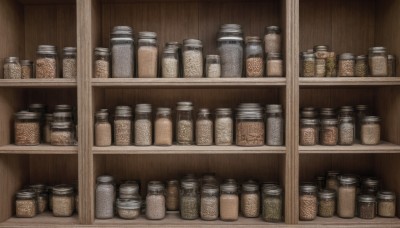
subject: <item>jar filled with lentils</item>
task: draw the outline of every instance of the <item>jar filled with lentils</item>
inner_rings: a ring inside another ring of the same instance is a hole
[[[197,181],[188,179],[190,180],[182,180],[181,184],[180,195],[180,214],[182,219],[189,220],[193,220],[198,218],[199,216],[199,207],[200,209],[199,200],[199,186]]]
[[[301,58],[301,70],[302,68],[301,75],[303,77],[315,77],[315,62],[316,64],[315,55],[312,53],[304,53]]]
[[[335,213],[336,209],[336,192],[333,190],[326,189],[318,192],[318,216],[323,217],[333,217]]]
[[[52,202],[52,207],[53,215],[57,217],[68,217],[72,216],[73,213],[75,208],[75,197],[73,187],[68,185],[58,185],[53,187]]]
[[[220,219],[224,221],[235,221],[238,219],[239,213],[239,200],[237,184],[233,183],[225,183],[220,186]]]
[[[355,130],[354,121],[353,117],[348,116],[346,117],[341,117],[339,121],[339,137],[338,144],[341,145],[351,145],[354,143],[355,135],[354,137]]]
[[[168,182],[167,180],[166,197],[166,209],[169,211],[175,211],[179,210],[179,181],[177,180],[169,180]]]
[[[206,58],[206,77],[209,78],[220,78],[221,76],[221,63],[220,56],[218,55],[207,55]]]
[[[207,146],[208,146],[213,144],[213,122],[210,117],[210,111],[207,109],[200,109],[197,116],[196,125],[196,145]]]
[[[261,38],[256,36],[252,37],[246,37],[246,47],[245,51],[246,63],[245,69],[246,67],[246,77],[263,77],[264,75],[264,52],[262,47]]]
[[[272,146],[282,146],[284,143],[284,122],[282,112],[282,106],[277,104],[269,104],[271,105],[266,105],[266,144]]]
[[[146,200],[146,218],[150,220],[159,220],[164,218],[166,213],[165,204],[165,190],[164,186],[161,182],[157,181],[152,181],[148,183],[148,186]]]
[[[315,219],[317,215],[318,208],[317,195],[317,187],[313,185],[309,184],[303,184],[300,186],[299,201],[299,219],[303,221],[310,221]]]
[[[341,174],[337,171],[332,170],[327,172],[326,187],[326,189],[334,190],[336,192],[338,191],[339,185],[339,174]]]
[[[243,33],[240,25],[232,24],[226,24],[221,26],[218,36],[218,51],[220,56],[221,62],[221,77],[232,77],[239,78],[242,76],[243,64]]]
[[[319,123],[318,119],[301,119],[300,122],[300,145],[305,146],[313,146],[318,144],[319,138]]]
[[[262,109],[260,105],[255,103],[244,103],[239,105],[237,109],[236,122],[236,144],[239,146],[261,146],[265,144],[265,125],[264,125]]]
[[[215,144],[218,145],[232,145],[233,143],[233,125],[232,110],[229,108],[217,108],[215,112]]]
[[[29,60],[22,60],[20,61],[21,65],[21,78],[24,79],[30,79],[34,77],[34,68],[33,61]]]
[[[15,138],[15,144],[19,146],[30,146],[39,145],[40,143],[40,113],[22,111],[15,114],[14,128]]]
[[[203,186],[201,191],[200,214],[201,219],[208,221],[217,220],[219,215],[219,190],[218,186],[209,184],[207,184]]]
[[[282,221],[283,209],[283,195],[282,188],[274,184],[272,185],[263,185],[262,195],[262,219],[266,221],[267,222],[272,222],[276,223]]]
[[[154,129],[154,144],[158,146],[168,146],[172,145],[173,135],[173,126],[171,114],[171,109],[169,108],[158,108],[157,111]]]
[[[3,65],[4,71],[4,79],[20,79],[22,78],[21,73],[21,65],[18,57],[7,57],[9,58],[5,58],[4,63],[4,67]]]
[[[356,208],[356,204],[357,182],[357,178],[353,176],[345,175],[347,176],[340,176],[339,179],[340,186],[339,186],[337,194],[338,199],[337,204],[338,202],[337,209],[337,215],[342,218],[352,218],[355,216]]]
[[[110,52],[108,48],[97,47],[94,51],[94,61],[95,59],[94,66],[94,78],[109,78],[110,76]]]
[[[95,133],[95,146],[111,146],[112,142],[112,127],[109,121],[108,112],[101,112],[101,111],[96,113]]]
[[[132,28],[128,26],[117,26],[113,28],[111,35],[111,41],[110,39],[111,45],[112,67],[112,78],[133,78],[134,72],[134,42],[132,34],[133,34]]]
[[[269,53],[267,54],[266,67],[266,73],[267,77],[283,77],[284,74],[283,65],[282,55],[279,53]]]
[[[21,190],[16,193],[16,202],[15,200],[16,207],[15,205],[16,212],[15,216],[18,218],[32,218],[36,216],[37,207],[36,194],[33,190],[29,189],[25,189],[27,190]]]
[[[360,55],[356,57],[355,70],[355,76],[358,77],[364,77],[368,76],[368,63],[367,56],[363,55]]]
[[[74,131],[75,127],[73,123],[71,122],[53,122],[51,126],[51,145],[58,146],[69,146],[74,144]]]
[[[114,179],[112,176],[104,175],[102,176],[97,177],[97,181],[95,199],[95,217],[98,219],[109,219],[113,218],[114,214],[114,210],[115,194],[116,196],[115,189]]]
[[[39,45],[37,50],[36,67],[36,75],[35,73],[36,78],[43,79],[53,79],[58,77],[58,73],[57,75],[58,69],[57,62],[58,60],[56,47],[51,45]]]
[[[240,202],[241,202],[240,206],[242,214],[244,217],[253,218],[258,217],[260,213],[260,196],[259,187],[257,184],[248,182],[243,184],[241,193]]]
[[[151,117],[152,112],[152,108],[150,104],[137,104],[135,110],[135,121],[134,125],[135,127],[134,131],[135,135],[135,145],[138,146],[148,146],[152,145],[152,115]]]
[[[281,53],[281,39],[282,41],[281,35],[281,31],[280,27],[276,26],[267,26],[265,29],[264,43],[265,47],[265,53]]]
[[[138,218],[140,216],[141,208],[141,201],[138,199],[118,199],[116,202],[116,207],[117,213],[120,218],[130,220]]]
[[[321,126],[320,143],[323,145],[328,146],[332,146],[337,145],[338,141],[338,120],[336,119],[323,119],[321,122]]]
[[[365,116],[361,124],[361,143],[365,145],[376,145],[380,143],[381,127],[380,123],[381,121],[380,117],[374,116]]]
[[[371,76],[376,77],[387,77],[388,75],[388,70],[387,72],[388,66],[388,61],[386,49],[385,47],[373,47],[369,49],[369,54],[368,56],[369,60],[369,64]]]
[[[396,195],[394,192],[386,191],[381,191],[377,193],[378,209],[378,215],[381,217],[385,217],[390,218],[395,217],[396,209]]]
[[[162,69],[162,77],[165,78],[178,78],[179,76],[179,62],[178,49],[176,48],[170,47],[164,49],[162,55],[162,61],[161,65]]]
[[[355,75],[355,58],[353,54],[349,53],[345,53],[338,56],[338,77],[354,77]]]
[[[371,219],[375,218],[376,214],[376,197],[373,195],[360,195],[356,198],[358,198],[358,217],[362,219]]]
[[[183,43],[183,77],[186,78],[201,78],[203,75],[203,46],[201,41],[196,39],[186,39]]]
[[[176,138],[177,144],[182,145],[189,145],[193,144],[193,136],[194,132],[193,119],[192,115],[193,107],[192,102],[178,102],[177,106],[176,133]]]
[[[157,38],[157,34],[154,32],[139,32],[138,49],[137,53],[138,63],[138,78],[156,78],[158,70],[158,57]]]
[[[63,78],[76,78],[77,76],[77,51],[76,47],[65,47],[63,50]]]
[[[115,145],[118,146],[128,146],[131,144],[132,138],[132,115],[131,108],[128,106],[117,106],[115,111],[114,126],[114,135]]]

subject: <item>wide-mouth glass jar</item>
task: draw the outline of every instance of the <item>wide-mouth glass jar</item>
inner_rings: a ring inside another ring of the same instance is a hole
[[[265,127],[263,115],[262,108],[259,104],[253,103],[243,103],[237,108],[236,123],[236,145],[241,146],[261,146],[265,144]]]
[[[283,210],[283,193],[282,188],[277,185],[273,183],[267,183],[269,184],[264,184],[262,188],[262,219],[266,221],[267,222],[274,222],[274,223],[283,221],[282,220]]]
[[[307,184],[303,184],[300,186],[299,201],[299,219],[303,221],[310,221],[315,219],[317,215],[318,208],[317,193],[317,188],[315,185]]]
[[[338,120],[336,119],[323,119],[321,122],[320,144],[327,146],[332,146],[337,145],[338,141],[339,134],[338,127]]]
[[[134,46],[133,31],[131,27],[127,26],[117,26],[113,28],[111,35],[111,41],[110,39],[111,44],[112,72],[112,78],[132,78],[134,75],[134,61],[135,63],[134,54]]]
[[[260,196],[259,187],[258,185],[254,183],[246,182],[247,183],[243,183],[240,198],[240,203],[241,212],[244,217],[253,218],[258,217],[260,213]]]
[[[138,49],[137,53],[138,63],[138,78],[156,78],[158,71],[158,55],[157,38],[157,34],[154,32],[149,32],[139,32]]]
[[[361,124],[361,133],[360,131],[361,139],[361,143],[365,145],[376,145],[380,143],[381,131],[381,124],[380,126],[381,119],[379,117],[375,116],[365,116],[362,121]]]
[[[219,189],[217,185],[207,184],[203,186],[201,192],[200,213],[201,219],[208,221],[215,220],[217,220],[219,215]]]
[[[283,64],[282,54],[280,53],[269,53],[267,54],[266,67],[266,76],[269,77],[283,77],[284,73]]]
[[[40,113],[22,111],[21,112],[15,113],[14,130],[15,142],[16,145],[21,146],[30,146],[39,145],[40,143]]]
[[[354,77],[355,75],[355,58],[353,54],[351,53],[345,53],[338,56],[338,77]]]
[[[388,59],[386,49],[385,47],[371,47],[369,50],[368,59],[369,57],[369,64],[371,76],[376,77],[387,77],[388,75]]]
[[[300,141],[300,145],[305,146],[313,146],[318,144],[319,138],[319,123],[318,119],[301,119],[300,122],[300,136],[299,134]]]
[[[326,189],[318,192],[318,216],[323,217],[333,217],[335,213],[336,209],[336,192],[333,190]]]
[[[75,127],[73,123],[69,122],[53,122],[51,128],[51,145],[58,146],[66,146],[73,145],[74,143],[74,131]]]
[[[77,48],[75,47],[65,47],[63,50],[63,66],[62,64],[63,70],[63,78],[76,78],[77,76]]]
[[[181,182],[180,197],[179,202],[180,200],[180,215],[182,219],[189,220],[193,220],[198,218],[199,216],[200,201],[199,194],[199,186],[197,181],[188,179],[190,180],[182,180]]]
[[[58,185],[53,187],[52,202],[52,207],[53,215],[57,217],[67,217],[72,216],[73,213],[75,208],[75,198],[74,194],[73,187],[68,185]]]
[[[386,191],[381,191],[377,193],[378,207],[378,212],[377,214],[381,217],[389,217],[387,218],[395,217],[396,209],[396,195],[394,192]]]
[[[146,199],[146,218],[150,220],[159,220],[164,218],[166,213],[165,202],[165,190],[164,186],[161,182],[157,181],[152,181],[148,183],[148,187]]]
[[[4,79],[21,79],[22,77],[21,73],[22,75],[21,65],[18,57],[9,57],[5,58],[3,67],[4,71]]]
[[[25,189],[17,192],[16,196],[15,205],[16,212],[15,216],[19,218],[31,218],[36,216],[37,212],[37,208],[36,193],[31,189]]]
[[[358,217],[362,219],[371,219],[375,218],[376,212],[376,197],[373,195],[359,195],[358,198]]]
[[[138,218],[140,215],[141,205],[141,201],[138,199],[119,199],[116,201],[116,205],[117,213],[120,218],[130,220]]]
[[[35,73],[36,78],[41,79],[53,79],[58,77],[58,65],[57,63],[58,59],[56,47],[51,45],[39,45],[37,49],[36,68],[36,75]]]

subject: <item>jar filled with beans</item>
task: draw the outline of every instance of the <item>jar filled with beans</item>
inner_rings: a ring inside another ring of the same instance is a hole
[[[201,41],[196,39],[186,39],[185,41],[184,39],[183,50],[183,77],[186,78],[199,78],[203,77],[203,46]]]
[[[388,218],[395,217],[396,209],[396,195],[394,192],[386,191],[381,191],[377,193],[378,207],[378,215],[381,217],[386,217]]]
[[[321,122],[320,144],[327,146],[332,146],[337,145],[338,141],[338,120],[336,119],[323,119]]]
[[[135,109],[134,138],[136,147],[137,146],[148,146],[152,145],[152,137],[153,139],[152,132],[152,108],[150,104],[137,104]]]
[[[254,36],[256,37],[246,37],[246,47],[245,51],[246,63],[245,69],[246,67],[246,77],[263,77],[264,75],[264,52],[262,46],[260,37]]]
[[[159,220],[164,218],[166,214],[165,201],[165,188],[163,184],[159,181],[152,181],[148,183],[148,186],[146,200],[146,218],[150,220]]]
[[[260,213],[260,197],[259,186],[256,184],[247,182],[242,185],[242,188],[240,200],[241,204],[240,206],[242,214],[244,217],[253,218],[258,217]]]
[[[371,76],[376,77],[387,77],[388,75],[388,61],[386,49],[385,47],[373,47],[369,49],[369,54],[368,56],[369,60],[369,64]]]
[[[53,215],[57,217],[68,217],[72,216],[73,213],[75,208],[75,198],[74,194],[73,187],[68,185],[58,185],[53,187],[52,202],[52,207]]]
[[[218,186],[209,184],[207,184],[202,187],[201,193],[200,208],[200,213],[201,219],[208,221],[217,220],[219,215],[219,190]]]
[[[244,103],[239,105],[237,109],[236,122],[236,145],[241,146],[261,146],[265,144],[265,127],[263,117],[262,108],[259,104],[253,103]]]
[[[25,189],[27,190],[21,190],[17,192],[16,197],[15,205],[16,212],[15,216],[18,218],[32,218],[36,216],[37,207],[36,194],[33,190],[29,189]]]
[[[339,137],[338,144],[341,145],[351,145],[353,144],[355,139],[355,134],[354,136],[355,130],[354,121],[353,117],[341,117],[339,121]]]
[[[217,108],[215,112],[215,143],[217,145],[232,145],[233,143],[233,125],[232,110],[229,108]]]
[[[193,220],[199,218],[199,210],[200,206],[199,197],[199,186],[197,181],[192,179],[188,179],[186,180],[182,180],[181,184],[180,195],[180,214],[182,219],[189,220]]]
[[[232,183],[225,183],[220,186],[220,197],[219,201],[220,205],[220,216],[221,220],[226,221],[235,221],[238,219],[239,213],[239,202],[238,189],[236,184]]]
[[[9,58],[5,58],[4,63],[4,67],[3,65],[4,71],[4,79],[20,79],[22,78],[21,73],[21,65],[18,57],[7,57]]]
[[[309,184],[303,184],[300,186],[299,201],[299,219],[303,221],[310,221],[315,219],[317,215],[318,208],[317,195],[317,187],[313,185]]]
[[[207,109],[200,109],[197,116],[196,125],[196,145],[207,146],[208,146],[213,144],[213,122],[210,117],[211,112]]]
[[[318,144],[319,138],[319,123],[318,119],[301,119],[300,122],[300,145],[305,146],[313,146]]]
[[[166,197],[166,209],[169,211],[175,211],[179,210],[179,181],[177,180],[169,180],[168,182],[167,180]]]
[[[336,193],[334,190],[330,190],[326,189],[318,192],[318,216],[323,217],[330,217],[334,216],[336,209]]]
[[[193,118],[192,115],[193,107],[192,102],[178,102],[177,106],[176,125],[176,138],[177,144],[182,145],[189,145],[193,144],[194,134]]]
[[[355,75],[355,58],[353,54],[349,53],[345,53],[338,56],[338,77],[354,77]]]
[[[37,50],[36,67],[36,75],[35,73],[36,78],[43,79],[53,79],[58,77],[58,66],[57,62],[58,60],[56,47],[51,45],[39,45]]]
[[[338,199],[337,203],[337,215],[342,218],[352,218],[355,216],[356,208],[357,179],[353,176],[345,175],[347,176],[340,176],[339,179],[340,186],[339,186],[337,194]]]
[[[328,46],[324,45],[318,45],[314,47],[315,57],[316,55],[315,71],[316,77],[325,77],[326,75],[326,71],[327,67],[326,66],[326,60],[328,56]]]
[[[130,220],[138,218],[140,216],[141,208],[141,201],[138,199],[118,199],[116,202],[116,207],[117,213],[120,218]]]
[[[169,108],[158,108],[157,111],[154,129],[154,144],[158,146],[168,146],[172,145],[173,135],[173,126],[171,114],[171,109]]]
[[[117,106],[115,111],[114,126],[114,135],[115,145],[118,146],[127,146],[131,145],[132,139],[132,115],[131,108],[128,106]]]
[[[115,190],[114,179],[112,176],[104,175],[102,176],[97,177],[97,181],[95,199],[95,217],[98,219],[109,219],[113,218],[114,214],[114,210],[115,194],[116,196]]]
[[[15,144],[19,146],[30,146],[39,145],[40,143],[40,137],[41,133],[40,128],[40,113],[22,111],[15,114],[14,128],[15,138]]]
[[[361,124],[361,143],[365,145],[376,145],[380,143],[381,127],[380,123],[381,121],[380,117],[374,116],[365,116]]]
[[[262,219],[266,221],[267,222],[274,222],[274,223],[283,221],[282,220],[283,210],[283,195],[282,188],[278,186],[275,184],[270,184],[268,185],[264,184],[262,188]]]
[[[358,217],[362,219],[371,219],[375,218],[376,214],[376,197],[373,195],[360,195],[357,197],[358,201]]]
[[[94,78],[110,78],[110,52],[108,48],[97,47],[94,51]]]

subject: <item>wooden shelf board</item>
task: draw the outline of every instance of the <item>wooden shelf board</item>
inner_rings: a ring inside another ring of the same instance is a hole
[[[300,77],[299,82],[300,86],[385,86],[400,85],[400,77],[347,77],[349,78],[343,77],[315,78],[317,77],[308,78]]]
[[[385,218],[377,217],[373,219],[361,219],[359,218],[345,219],[334,216],[335,217],[327,218],[318,217],[314,220],[312,221],[299,221],[299,225],[352,225],[359,225],[363,226],[368,225],[374,225],[377,227],[383,227],[389,225],[395,225],[399,226],[400,224],[400,219],[396,217],[394,218]]]
[[[20,218],[12,217],[2,223],[0,223],[0,227],[19,227],[23,226],[32,227],[53,227],[57,226],[74,225],[78,225],[79,223],[78,215],[75,214],[71,217],[55,217],[49,212],[45,212],[45,213],[38,215],[33,218]]]
[[[0,87],[5,87],[26,88],[45,88],[49,87],[54,88],[70,88],[77,87],[77,83],[76,79],[69,79],[59,78],[57,79],[0,79]]]
[[[66,154],[77,154],[78,152],[77,146],[54,146],[48,145],[26,146],[21,146],[13,145],[9,144],[11,145],[0,146],[0,154],[61,154],[59,155]]]
[[[393,144],[388,142],[383,141],[378,145],[369,146],[367,145],[355,144],[351,146],[339,146],[341,145],[333,146],[324,146],[320,145],[312,146],[300,146],[298,151],[302,154],[322,154],[326,153],[337,154],[352,154],[357,153],[361,154],[372,153],[400,153],[400,145]]]
[[[272,146],[250,147],[228,146],[195,146],[197,145],[185,146],[174,145],[172,146],[147,146],[143,147],[137,146],[121,146],[99,147],[93,147],[93,153],[96,154],[284,154],[286,150],[285,146]]]

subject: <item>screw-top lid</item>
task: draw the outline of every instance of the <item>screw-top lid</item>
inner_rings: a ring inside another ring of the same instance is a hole
[[[247,182],[245,183],[243,183],[242,186],[242,190],[245,191],[250,192],[254,192],[259,191],[259,185],[255,183]]]
[[[77,52],[77,48],[75,47],[64,47],[63,51],[65,55],[66,54],[76,54]]]
[[[371,47],[370,49],[369,47],[369,52],[372,53],[384,53],[386,52],[386,48],[384,47]]]
[[[313,184],[309,183],[304,183],[300,185],[300,191],[302,192],[309,193],[313,193],[317,192],[317,186]]]
[[[276,182],[270,181],[265,181],[260,184],[260,185],[262,189],[273,186],[278,186],[280,185]]]
[[[177,52],[178,48],[176,47],[170,46],[168,46],[164,48],[163,53],[166,54],[175,54]]]
[[[133,29],[131,27],[127,26],[115,26],[114,28],[113,26],[112,33],[110,33],[114,36],[115,35],[132,35],[133,33]]]
[[[179,183],[179,181],[175,179],[171,179],[173,180],[168,180],[167,183],[169,185],[178,185]]]
[[[191,46],[202,47],[202,41],[197,39],[187,39],[183,40],[183,45],[186,46]]]
[[[114,180],[113,176],[107,175],[101,175],[103,176],[98,176],[97,178],[97,182],[100,183],[110,183],[114,182]]]
[[[245,41],[247,43],[261,43],[261,38],[258,36],[246,36]]]
[[[282,111],[282,105],[278,104],[269,104],[267,105],[266,106],[266,113],[281,113]]]
[[[222,24],[220,27],[220,29],[242,29],[242,26],[239,24]]]
[[[324,189],[318,192],[318,197],[322,199],[331,199],[336,197],[336,191],[328,189]]]
[[[317,119],[300,119],[300,123],[304,125],[317,125],[319,124],[319,120]]]
[[[322,119],[321,122],[323,125],[334,125],[338,124],[338,120],[336,119]]]
[[[314,45],[314,50],[315,52],[322,51],[328,51],[329,47],[326,45],[316,45],[315,47]]]
[[[341,175],[343,176],[339,176],[339,179],[340,183],[345,185],[356,184],[357,182],[357,178],[355,176],[349,175]]]
[[[201,191],[203,192],[201,193],[210,194],[217,194],[219,193],[219,189],[218,186],[209,184],[205,184],[207,185],[203,185]]]
[[[33,112],[21,111],[19,112],[18,112],[14,114],[16,118],[16,119],[23,120],[36,120],[40,119],[41,116],[40,113]]]
[[[355,59],[354,54],[350,53],[344,53],[340,55],[339,54],[339,59],[344,60],[353,60]]]
[[[157,114],[164,114],[168,115],[171,114],[171,108],[162,107],[158,107],[160,108],[157,108]]]
[[[37,49],[37,53],[42,54],[57,54],[57,51],[55,46],[51,45],[39,45]]]
[[[182,180],[181,183],[181,187],[185,189],[191,189],[198,188],[198,184],[197,180],[193,179],[185,179],[187,180]]]
[[[314,59],[315,58],[315,54],[313,53],[309,53],[307,52],[305,53],[301,56],[305,59],[310,59],[308,58]]]
[[[155,32],[145,31],[141,31],[143,32],[139,32],[139,39],[156,39],[157,37],[157,33]]]
[[[237,188],[238,188],[237,184],[231,183],[225,183],[221,185],[220,188],[221,192],[227,192],[231,193],[233,192],[237,192]]]
[[[281,28],[278,26],[267,26],[265,29],[266,32],[269,33],[279,33],[281,32]]]
[[[120,185],[119,190],[120,194],[133,195],[138,193],[139,189],[139,188],[138,184],[125,183]]]
[[[362,183],[364,186],[373,187],[379,186],[379,181],[380,183],[379,179],[378,179],[375,177],[367,177],[363,179],[362,182]]]
[[[224,185],[225,184],[228,183],[231,183],[237,185],[237,181],[235,179],[230,178],[223,180]]]
[[[201,108],[200,110],[199,108],[198,115],[209,115],[210,114],[210,110],[206,108]]]
[[[98,111],[97,113],[96,111],[96,118],[99,119],[103,120],[107,120],[109,115],[107,112]]]
[[[7,63],[18,63],[19,61],[19,57],[8,57],[4,59],[4,62]]]
[[[135,112],[140,113],[150,113],[152,112],[152,108],[151,104],[137,104],[136,103]]]
[[[388,191],[380,191],[377,193],[377,197],[378,199],[387,200],[395,200],[396,198],[396,194],[394,192]]]
[[[356,58],[356,60],[366,60],[367,58],[367,56],[365,55],[358,55]]]
[[[282,192],[282,188],[276,185],[272,186],[267,186],[263,187],[263,190],[262,190],[264,194],[271,195],[280,195]]]
[[[120,199],[120,198],[116,200],[116,204],[117,208],[124,209],[140,209],[141,207],[142,201],[139,199]]]
[[[222,115],[226,114],[224,115],[232,114],[232,109],[230,108],[218,108],[215,110],[216,114],[220,114]]]
[[[166,42],[165,45],[166,47],[170,47],[170,46],[179,48],[183,45],[177,41],[169,41],[171,42]]]
[[[21,189],[23,190],[19,190],[16,194],[16,198],[21,199],[32,199],[36,197],[36,192],[32,189]]]
[[[372,195],[359,195],[358,197],[358,201],[360,202],[371,203],[376,202],[376,197]]]
[[[388,54],[387,56],[388,60],[394,60],[395,58],[395,56],[391,54]]]
[[[58,185],[54,186],[52,190],[53,192],[53,194],[64,195],[73,193],[73,187],[71,185],[61,184],[63,185]]]
[[[344,116],[346,117],[341,117],[340,120],[341,122],[346,123],[352,123],[354,120],[354,118],[350,116]]]
[[[67,104],[59,104],[61,105],[56,105],[54,109],[54,112],[63,112],[61,111],[67,112],[71,112],[72,110],[72,106]]]
[[[192,102],[186,101],[182,101],[184,102],[178,102],[177,105],[177,110],[182,111],[189,111],[193,110],[193,106]]]
[[[62,118],[72,118],[72,113],[70,112],[54,112],[53,114],[53,118],[55,119]]]
[[[110,52],[108,48],[98,47],[97,46],[94,50],[95,55],[106,56],[110,55]]]
[[[164,186],[162,182],[160,181],[150,181],[148,184],[148,191],[162,191],[164,190]]]
[[[365,116],[362,121],[365,122],[380,122],[381,120],[381,118],[377,116]]]
[[[220,56],[218,55],[207,55],[206,58],[206,60],[220,60]]]
[[[339,109],[340,112],[354,112],[354,110],[353,106],[341,106]]]

